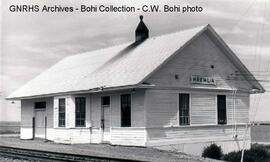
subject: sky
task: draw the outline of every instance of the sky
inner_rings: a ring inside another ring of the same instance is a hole
[[[156,36],[202,25],[211,24],[217,32],[266,89],[266,93],[251,96],[250,109],[250,120],[269,121],[270,111],[270,12],[270,2],[267,0],[172,0],[149,0],[145,2],[130,0],[98,0],[89,1],[81,0],[48,0],[44,1],[26,0],[0,0],[1,8],[1,28],[0,33],[1,37],[0,74],[0,121],[20,121],[20,102],[16,100],[13,104],[9,101],[6,101],[4,98],[21,86],[39,74],[65,57],[76,54],[120,44],[134,40],[134,33],[139,20],[139,15],[144,15],[144,20],[150,31],[150,37]],[[138,7],[145,4],[149,4],[191,6],[203,6],[203,12],[199,13],[145,13],[141,12],[129,13],[31,13],[12,13],[8,9],[11,4],[48,5],[74,6],[78,7],[82,4],[89,5],[93,4],[118,5],[130,5]]]

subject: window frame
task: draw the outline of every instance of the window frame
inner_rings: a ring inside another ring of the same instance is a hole
[[[131,115],[132,111],[132,95],[130,94],[124,94],[120,95],[120,117],[121,117],[120,121],[121,123],[120,122],[121,127],[132,127],[132,113]],[[124,96],[128,96],[130,97],[129,102],[130,100],[129,107],[129,123],[124,123],[123,116],[124,116],[123,114],[122,107],[123,109],[122,104],[122,97]]]
[[[86,125],[86,97],[75,97],[75,127],[85,127]],[[78,110],[78,100],[82,100],[84,101],[83,105],[82,103],[79,103],[80,106],[83,106],[85,107],[83,107],[84,111],[80,111],[82,110],[82,107],[80,107],[79,111]],[[76,116],[80,116],[79,118]]]
[[[190,113],[191,109],[191,95],[188,93],[179,93],[178,96],[178,125],[181,126],[190,126],[191,124],[190,125],[191,121],[191,111]],[[180,108],[181,104],[180,97],[182,95],[187,95],[188,97],[188,103],[187,101],[188,105],[188,108],[187,113],[188,111],[188,116],[182,115],[181,117],[181,113]],[[183,123],[181,122],[183,117],[187,117],[188,121],[187,119],[187,122],[184,123],[183,121]]]
[[[58,127],[66,127],[66,99],[64,98],[59,98],[58,101]],[[62,104],[64,111],[63,109],[61,113],[60,111],[61,107],[61,105],[60,101],[64,101],[63,106]],[[59,114],[65,114],[63,115],[64,117],[63,118],[59,117],[62,116]]]
[[[217,95],[217,100],[216,104],[217,108],[216,111],[217,109],[217,125],[226,125],[227,123],[227,116],[228,118],[227,111],[227,96],[223,94],[219,95]],[[224,97],[225,99],[226,100],[222,102],[225,103],[225,109],[220,109],[222,110],[220,110],[219,107],[219,97]],[[219,115],[220,113],[220,111],[224,114],[222,115]],[[222,117],[222,119],[219,118]],[[225,110],[225,114],[224,111],[224,110]]]

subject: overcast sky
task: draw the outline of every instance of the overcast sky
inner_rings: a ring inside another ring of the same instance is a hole
[[[82,4],[102,4],[127,5],[140,6],[146,3],[133,0],[123,0],[119,1],[113,0],[96,1],[70,0],[48,0],[44,1],[26,0],[2,0],[1,9],[1,65],[1,97],[0,120],[20,120],[20,106],[18,101],[13,104],[3,99],[12,92],[63,58],[67,56],[123,43],[134,40],[134,32],[139,20],[139,15],[144,14],[144,20],[150,31],[150,37],[156,36],[202,25],[211,24],[214,28],[255,76],[259,79],[266,90],[270,92],[270,71],[270,2],[267,0],[190,0],[183,1],[179,0],[170,1],[162,0],[149,0],[146,4],[165,4],[186,5],[193,6],[198,5],[204,8],[203,13],[144,13],[140,12],[132,13],[81,13],[77,12],[73,13],[12,13],[8,11],[8,7],[12,4],[27,4],[73,6],[78,7]],[[251,120],[269,120],[270,112],[270,95],[267,91],[265,94],[252,96],[250,105],[251,111]]]

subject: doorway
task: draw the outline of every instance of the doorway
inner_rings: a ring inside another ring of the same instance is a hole
[[[47,109],[37,109],[39,110],[35,110],[35,129],[34,127],[35,131],[35,137],[40,138],[45,138],[45,124],[46,112],[45,110]]]
[[[35,102],[34,109],[34,122],[33,120],[34,128],[34,138],[45,138],[46,140],[46,123],[47,125],[46,120],[46,102]]]
[[[101,99],[101,134],[102,142],[109,142],[110,140],[110,116],[111,112],[109,111],[111,111],[110,104],[110,96],[103,96]]]

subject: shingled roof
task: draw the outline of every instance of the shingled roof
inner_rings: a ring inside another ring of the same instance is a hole
[[[11,99],[19,99],[65,93],[86,92],[93,91],[100,87],[107,89],[118,87],[119,88],[130,86],[140,86],[150,75],[179,51],[187,45],[202,33],[206,32],[211,34],[231,55],[241,70],[248,71],[238,58],[232,52],[215,32],[210,25],[207,25],[156,37],[149,38],[142,42],[134,42],[120,45],[67,57],[62,60],[29,82],[6,98]],[[253,82],[254,86],[258,87],[262,91],[264,91],[263,87],[257,82]]]

